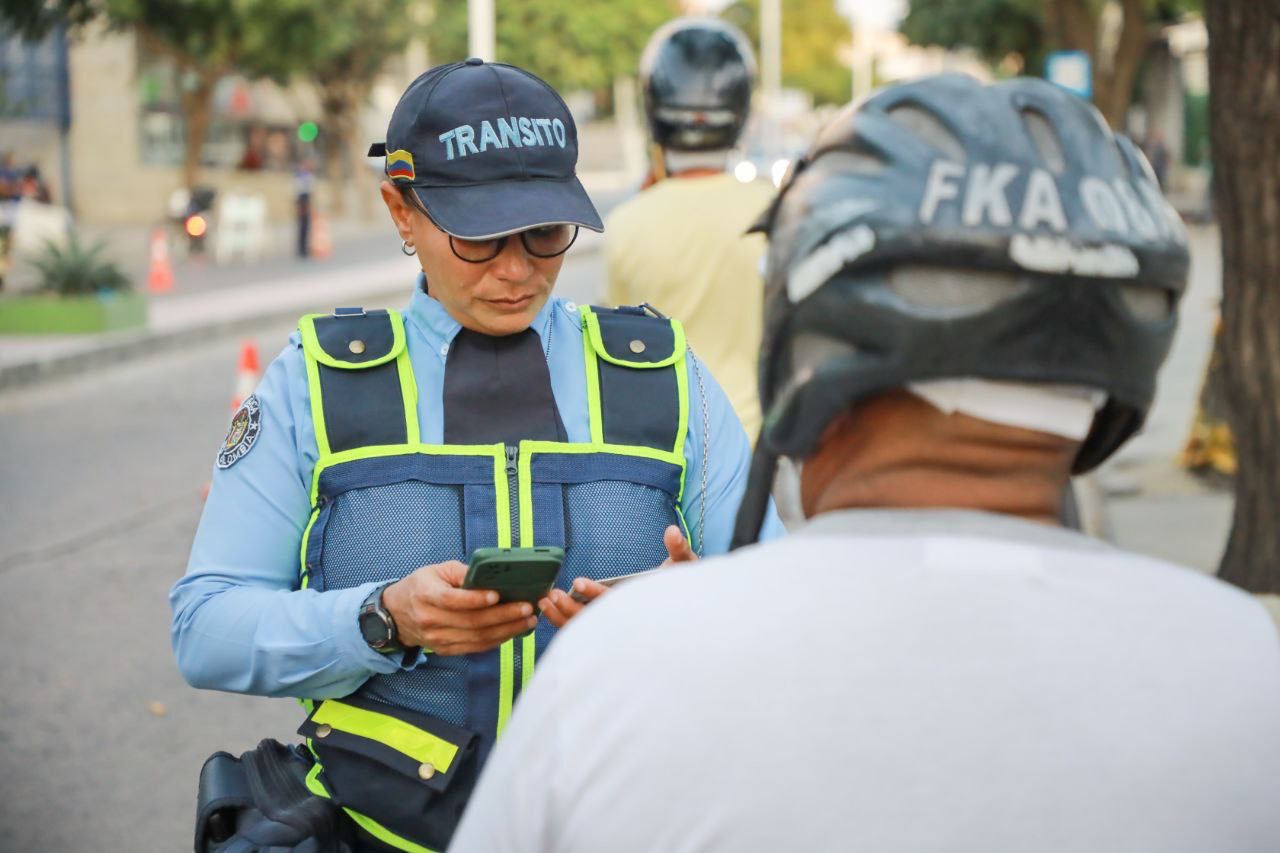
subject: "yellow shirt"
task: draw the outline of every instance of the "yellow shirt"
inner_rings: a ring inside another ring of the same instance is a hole
[[[762,235],[743,233],[771,202],[775,188],[763,181],[743,183],[727,173],[706,176],[664,179],[613,210],[606,223],[604,250],[608,276],[606,300],[611,305],[648,303],[683,323],[692,349],[720,383],[753,443],[758,435],[761,420],[757,387],[757,369],[762,320],[762,286],[760,263],[765,245]]]

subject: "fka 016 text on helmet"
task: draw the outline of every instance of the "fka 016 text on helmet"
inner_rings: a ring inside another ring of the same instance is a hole
[[[765,421],[758,447],[764,453],[802,458],[812,452],[827,424],[848,406],[877,393],[923,381],[960,378],[1084,387],[1107,395],[1074,460],[1077,473],[1101,463],[1141,426],[1154,395],[1156,374],[1171,344],[1189,263],[1184,226],[1160,193],[1149,165],[1129,139],[1112,132],[1096,109],[1050,82],[1023,78],[986,86],[964,75],[939,75],[887,88],[837,115],[792,169],[773,204],[755,227],[769,234],[760,379]],[[772,470],[764,457],[756,467]]]

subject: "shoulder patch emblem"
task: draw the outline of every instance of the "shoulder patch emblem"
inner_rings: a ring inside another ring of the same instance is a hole
[[[227,469],[249,453],[259,436],[261,427],[261,405],[256,395],[249,395],[232,418],[231,424],[223,445],[217,457],[216,464],[219,469]]]

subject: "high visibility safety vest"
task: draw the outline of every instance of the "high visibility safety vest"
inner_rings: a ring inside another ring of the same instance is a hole
[[[517,445],[428,445],[420,442],[416,385],[398,312],[343,309],[333,315],[309,315],[299,322],[319,456],[311,478],[312,514],[301,543],[302,586],[325,591],[400,578],[421,566],[449,560],[466,561],[475,547],[561,546],[566,556],[556,585],[565,590],[575,577],[606,578],[658,566],[666,557],[662,533],[673,522],[687,531],[681,512],[689,402],[685,340],[681,324],[634,309],[581,308],[591,442],[522,441]],[[448,843],[483,761],[556,630],[543,619],[535,631],[485,654],[432,656],[415,668],[373,676],[350,697],[303,702],[311,713],[299,730],[318,760],[306,782],[313,793],[335,800],[365,831],[394,850],[439,851]]]

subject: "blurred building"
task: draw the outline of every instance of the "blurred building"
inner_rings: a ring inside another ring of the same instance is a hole
[[[64,175],[69,165],[63,139],[69,123],[66,39],[60,30],[37,42],[24,41],[0,29],[0,158],[12,158],[19,169],[36,168],[56,202],[65,198]]]
[[[146,224],[164,219],[170,193],[182,186],[185,132],[180,96],[187,82],[168,58],[151,52],[133,33],[114,32],[92,25],[68,46],[55,35],[37,44],[0,34],[0,153],[12,152],[19,165],[37,164],[52,189],[55,203],[67,200],[64,184],[69,180],[73,207],[80,220],[96,224]],[[284,86],[229,75],[220,81],[214,94],[211,121],[203,149],[200,182],[219,191],[259,195],[267,199],[269,219],[287,219],[293,215],[293,171],[304,158],[319,162],[324,154],[319,101],[310,85]]]

